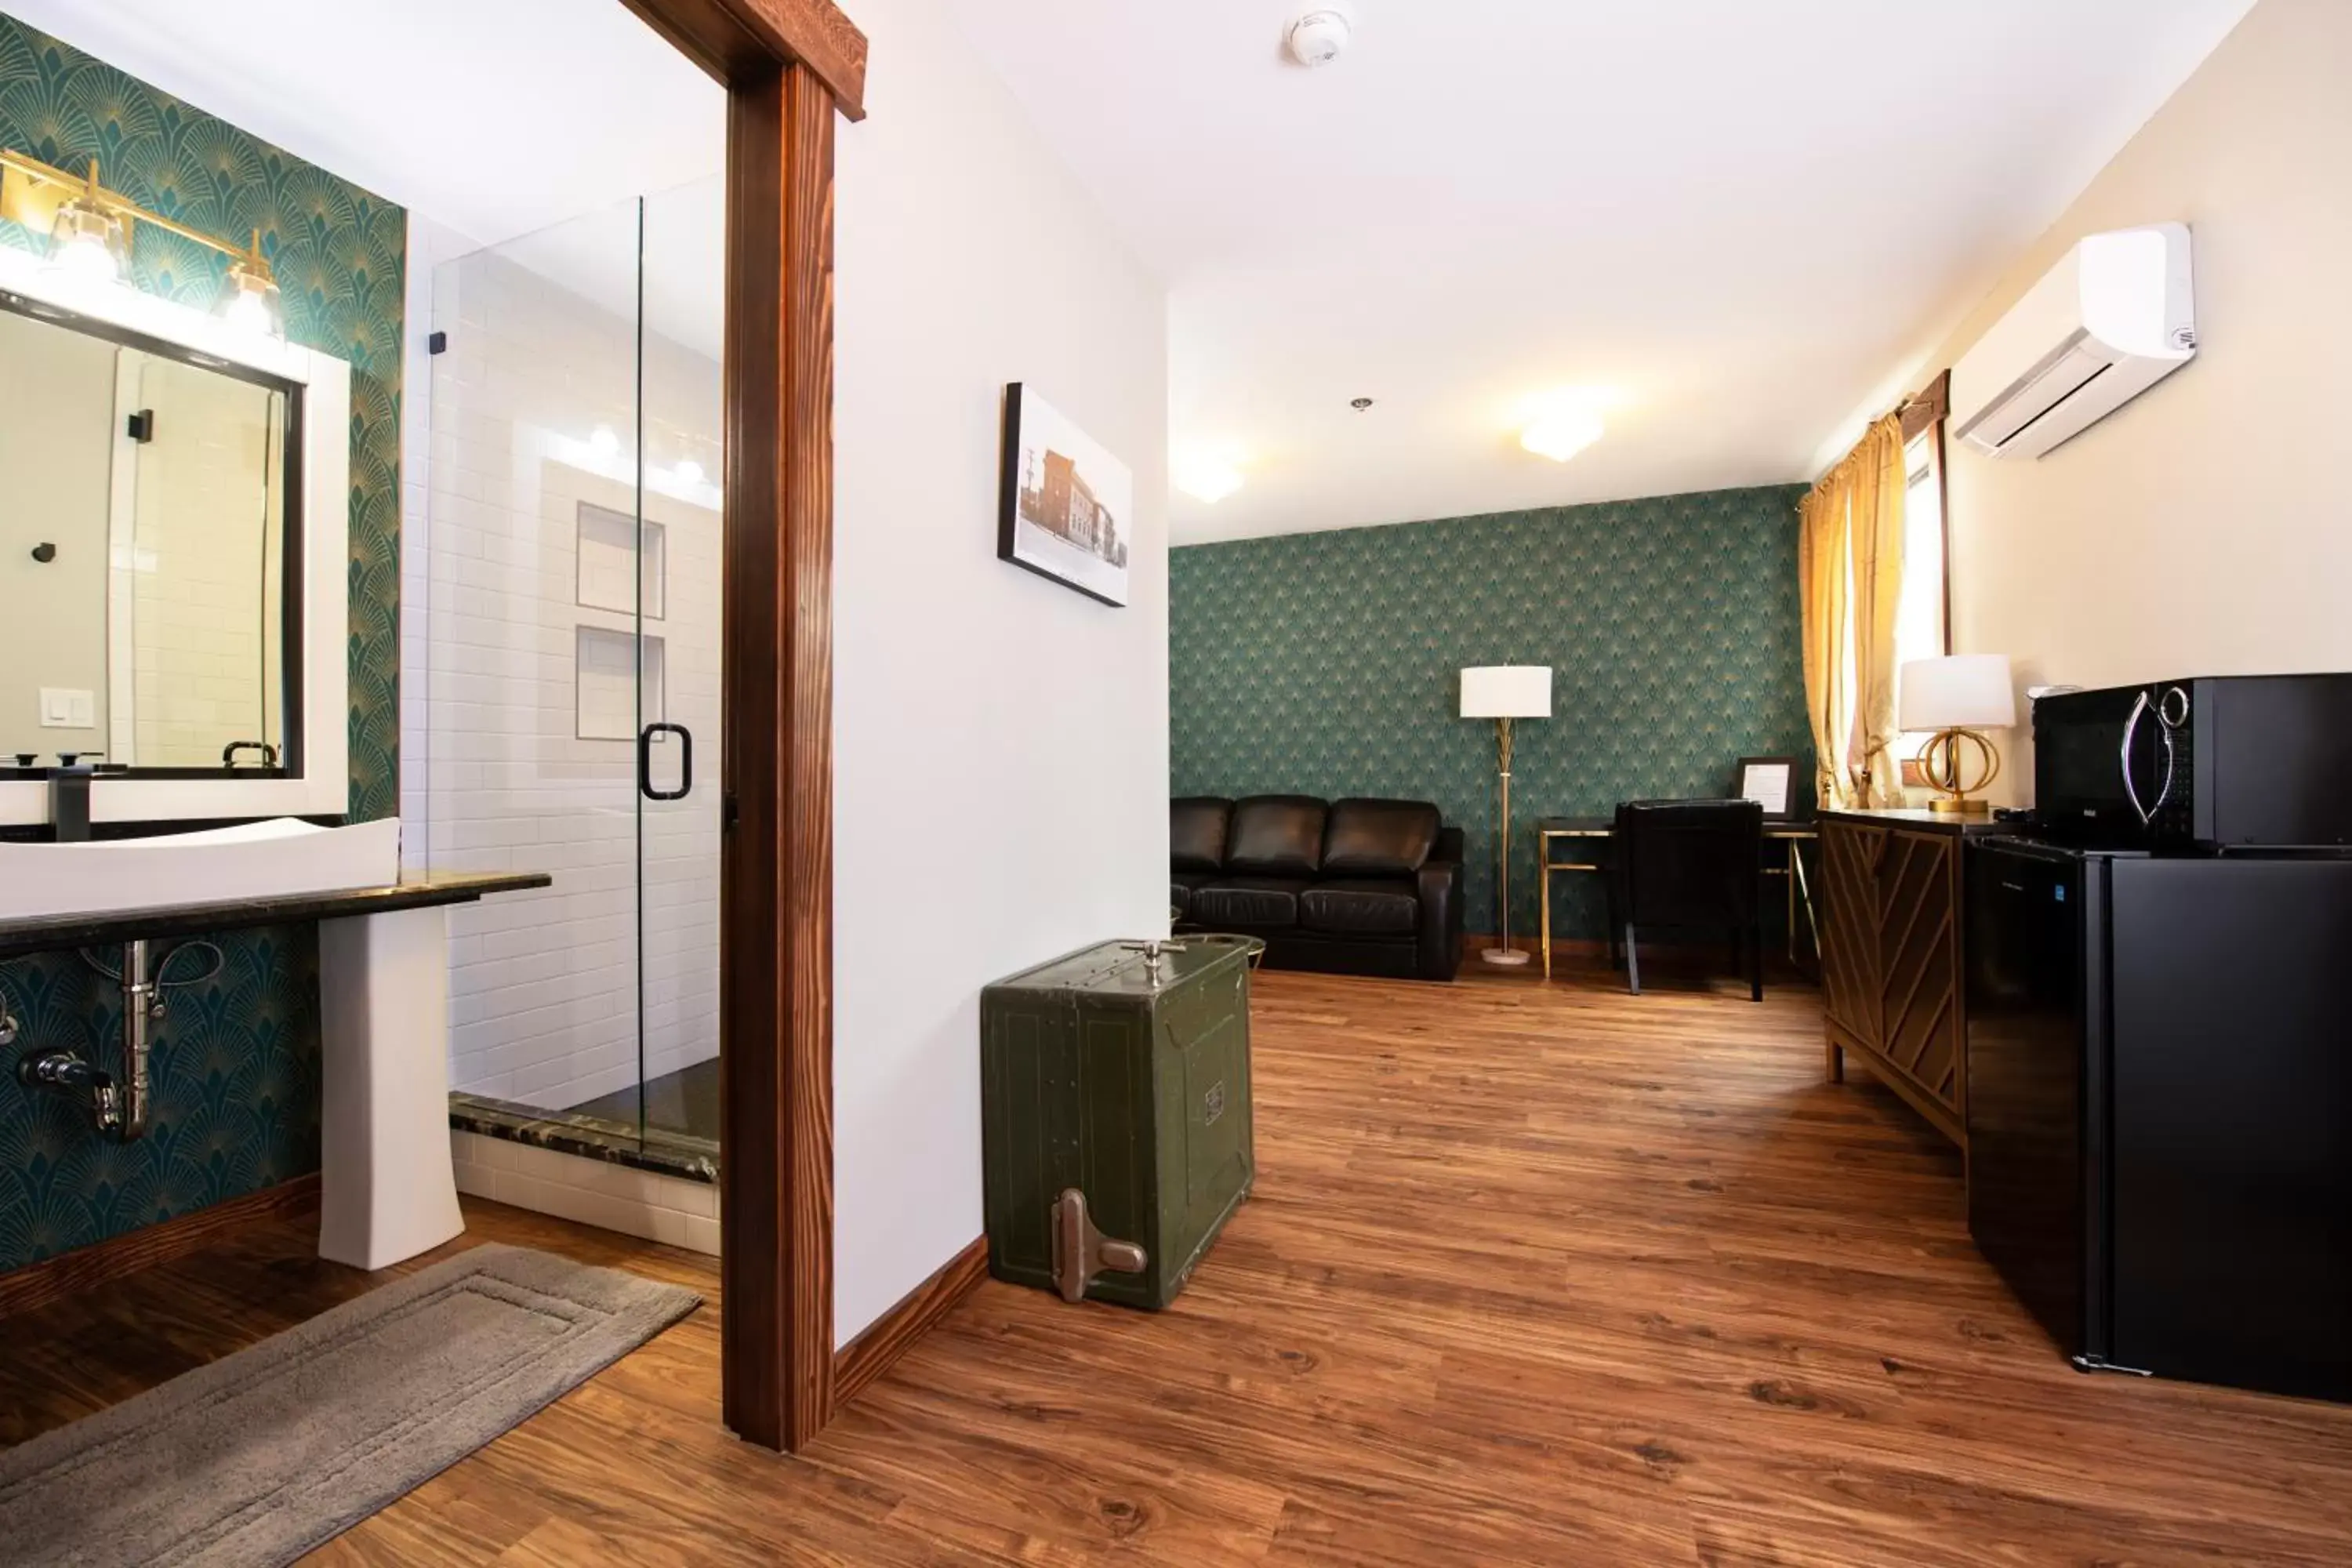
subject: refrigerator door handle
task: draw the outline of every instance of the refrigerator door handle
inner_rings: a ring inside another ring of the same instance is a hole
[[[2150,707],[2147,692],[2144,689],[2139,692],[2124,729],[2119,752],[2121,776],[2127,799],[2145,827],[2152,823],[2155,809],[2142,803],[2135,776],[2134,746],[2139,723]]]

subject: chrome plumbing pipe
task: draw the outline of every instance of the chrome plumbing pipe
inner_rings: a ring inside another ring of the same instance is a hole
[[[120,1032],[121,1073],[110,1075],[69,1048],[58,1048],[27,1056],[17,1064],[16,1077],[26,1087],[64,1094],[84,1104],[99,1131],[121,1142],[137,1140],[147,1131],[152,1025],[164,1010],[162,985],[149,972],[150,942],[142,938],[124,943],[118,980],[124,1003]],[[0,1017],[0,1047],[13,1042],[17,1026],[14,1017]]]

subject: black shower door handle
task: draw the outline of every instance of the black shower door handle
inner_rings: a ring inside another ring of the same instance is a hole
[[[656,801],[673,801],[682,799],[690,795],[693,785],[693,740],[690,731],[682,725],[666,722],[646,725],[638,737],[637,756],[638,786],[645,798]],[[674,791],[656,790],[651,776],[651,750],[654,737],[661,732],[677,736],[682,745],[680,785]]]

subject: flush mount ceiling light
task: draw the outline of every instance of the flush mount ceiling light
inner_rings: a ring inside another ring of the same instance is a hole
[[[1561,388],[1528,400],[1519,409],[1520,446],[1530,452],[1563,464],[1571,459],[1607,433],[1601,409],[1612,400],[1609,395],[1593,388]]]
[[[1181,491],[1206,504],[1214,505],[1239,490],[1244,483],[1244,476],[1236,464],[1224,457],[1209,454],[1199,454],[1179,462],[1175,469],[1174,483]]]
[[[1345,12],[1332,8],[1318,8],[1303,13],[1290,23],[1286,34],[1286,46],[1290,58],[1301,66],[1312,68],[1331,63],[1348,46],[1352,37],[1352,23]]]
[[[1521,445],[1526,450],[1565,464],[1605,435],[1605,425],[1598,414],[1587,411],[1548,415],[1526,426],[1520,437]]]

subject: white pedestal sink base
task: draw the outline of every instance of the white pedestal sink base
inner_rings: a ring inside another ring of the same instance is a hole
[[[319,923],[322,1039],[321,1258],[373,1271],[450,1241],[465,1229],[454,1181],[447,1099],[448,967],[447,910],[426,908]]]

